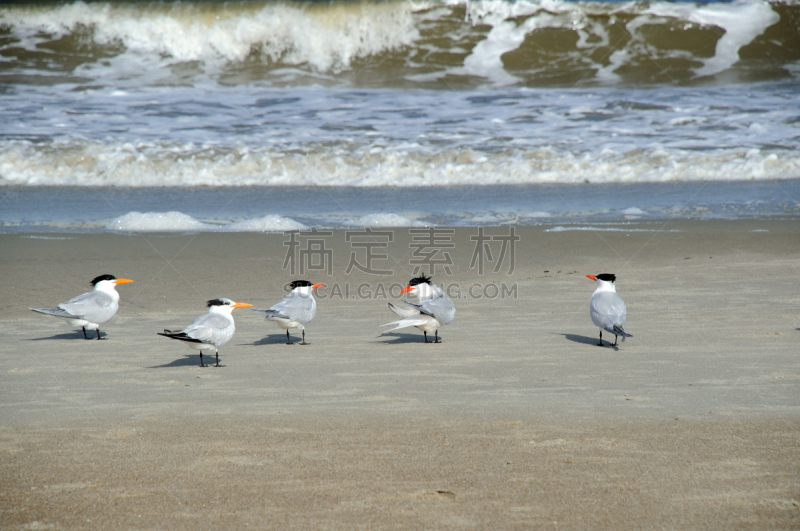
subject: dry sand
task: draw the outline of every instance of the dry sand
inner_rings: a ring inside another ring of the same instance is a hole
[[[0,235],[3,304],[0,308],[2,400],[0,404],[0,527],[12,529],[210,528],[409,529],[446,528],[800,528],[800,293],[800,225],[779,221],[632,224],[644,232],[545,232],[546,227],[519,227],[514,272],[469,269],[477,229],[458,229],[453,239],[451,276],[437,270],[434,280],[461,289],[455,321],[442,330],[443,344],[425,345],[417,329],[380,336],[380,325],[393,319],[377,286],[408,282],[412,272],[408,229],[397,229],[386,260],[375,262],[393,275],[345,274],[352,249],[341,230],[326,239],[332,254],[332,273],[292,274],[282,269],[286,250],[283,235],[239,234],[165,235]],[[224,368],[199,368],[197,354],[155,332],[184,325],[204,311],[207,298],[226,297],[266,307],[276,302],[292,277],[328,283],[315,320],[307,327],[308,346],[285,346],[282,332],[249,310],[236,310],[237,334],[220,352]],[[55,305],[87,289],[89,279],[105,272],[137,281],[120,287],[121,311],[103,330],[107,341],[86,341],[62,322],[29,312],[27,307]],[[616,349],[595,347],[597,332],[587,314],[593,285],[585,273],[616,272],[633,337]],[[492,298],[485,285],[516,286],[516,295]],[[508,227],[487,229],[487,234],[508,235]]]

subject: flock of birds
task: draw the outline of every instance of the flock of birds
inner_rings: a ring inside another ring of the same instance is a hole
[[[440,343],[438,329],[452,322],[455,316],[455,306],[442,289],[431,283],[431,279],[422,275],[411,280],[401,293],[411,293],[419,302],[402,301],[408,306],[400,306],[390,303],[389,307],[400,319],[381,326],[395,326],[384,331],[389,332],[409,327],[415,327],[423,331],[425,343]],[[96,340],[102,339],[98,326],[109,321],[118,312],[120,296],[116,289],[117,284],[130,283],[134,280],[104,274],[92,280],[93,289],[53,308],[30,308],[32,311],[69,320],[70,324],[81,327],[85,339],[92,339],[86,330],[96,330]],[[250,303],[236,302],[225,297],[208,301],[208,313],[199,316],[180,331],[165,330],[157,334],[180,341],[200,353],[200,366],[204,368],[203,351],[215,350],[215,367],[219,367],[219,348],[229,342],[236,330],[232,314],[235,308],[253,307]],[[313,283],[306,280],[295,280],[290,285],[290,291],[276,304],[267,309],[254,309],[286,331],[287,344],[292,345],[289,329],[298,329],[302,335],[301,345],[305,345],[305,326],[316,316],[316,303],[312,291],[326,285],[322,283]],[[626,321],[626,308],[615,287],[616,275],[605,273],[596,275],[585,275],[598,283],[590,301],[590,316],[594,324],[600,329],[599,346],[603,346],[602,334],[604,330],[615,336],[614,347],[619,337],[633,337],[623,329]],[[434,334],[433,342],[428,340],[428,333]]]

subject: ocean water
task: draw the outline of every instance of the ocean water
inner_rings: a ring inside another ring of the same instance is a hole
[[[634,220],[800,218],[800,1],[642,2],[536,0],[454,0],[414,2],[49,2],[0,5],[0,231],[279,231],[313,227],[536,224],[567,226],[628,223]]]

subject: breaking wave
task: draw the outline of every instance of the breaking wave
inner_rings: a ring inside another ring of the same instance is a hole
[[[711,151],[671,150],[656,148],[615,152],[611,150],[584,154],[559,151],[553,148],[515,149],[493,153],[477,153],[467,149],[434,153],[414,152],[389,152],[343,153],[336,149],[298,154],[239,146],[233,147],[178,145],[121,145],[78,142],[55,146],[46,151],[29,142],[16,142],[0,150],[0,185],[161,187],[166,186],[338,186],[379,187],[567,183],[616,183],[787,179],[800,177],[800,152],[765,153],[757,149]]]
[[[576,2],[560,0],[451,0],[447,1],[328,2],[323,3],[249,1],[226,3],[154,2],[53,4],[8,6],[0,10],[0,32],[3,56],[2,76],[13,82],[47,83],[105,81],[125,85],[183,84],[207,77],[228,84],[263,82],[274,84],[344,84],[360,86],[447,88],[486,86],[536,86],[631,83],[686,83],[718,77],[722,81],[779,79],[796,75],[800,53],[796,46],[800,6],[795,2],[744,1],[711,3],[667,2]]]

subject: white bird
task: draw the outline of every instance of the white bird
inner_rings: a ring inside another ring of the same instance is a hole
[[[94,287],[93,291],[77,296],[64,303],[58,304],[56,308],[30,308],[30,310],[47,315],[67,319],[72,326],[81,326],[85,339],[90,339],[85,330],[96,330],[96,340],[104,339],[100,335],[99,325],[109,321],[118,312],[120,296],[116,289],[116,284],[132,283],[133,280],[122,278],[118,279],[112,275],[104,274],[93,279],[91,283]]]
[[[225,298],[220,298],[207,301],[208,313],[197,317],[185,328],[176,332],[165,329],[163,333],[156,334],[182,341],[189,347],[200,351],[200,367],[206,367],[203,363],[203,350],[215,350],[216,362],[215,367],[220,367],[218,353],[218,348],[228,343],[235,333],[235,324],[232,315],[233,309],[249,307],[253,304],[238,302]]]
[[[326,287],[325,283],[313,283],[306,280],[296,280],[290,283],[290,291],[276,304],[272,306],[268,310],[254,309],[254,311],[266,314],[266,319],[275,322],[278,326],[286,331],[287,345],[292,345],[288,329],[299,329],[302,333],[301,345],[306,345],[305,338],[304,325],[314,319],[316,312],[316,303],[312,291],[317,288]]]
[[[411,308],[402,308],[391,303],[387,304],[393,312],[402,317],[400,320],[388,323],[380,326],[396,325],[395,328],[384,331],[384,333],[412,326],[416,327],[424,332],[425,343],[429,343],[427,336],[428,331],[436,334],[433,343],[440,343],[438,336],[438,329],[443,326],[453,321],[455,314],[455,308],[453,303],[446,295],[442,289],[430,283],[431,279],[422,275],[419,277],[411,279],[409,283],[400,293],[406,293],[410,292],[419,299],[419,303],[404,302]]]
[[[616,346],[618,337],[622,337],[623,343],[626,337],[634,337],[625,331],[624,327],[626,320],[626,305],[616,292],[615,283],[616,275],[607,273],[595,275],[586,275],[586,277],[596,281],[598,285],[590,300],[590,315],[594,324],[600,328],[600,338],[598,346],[603,346],[602,339],[602,330],[615,335],[615,343],[611,346]]]

